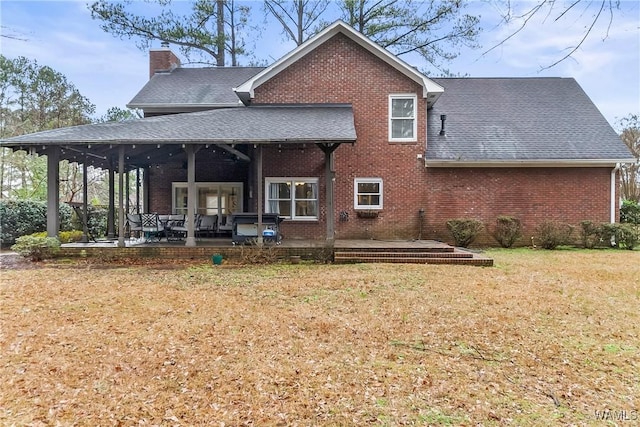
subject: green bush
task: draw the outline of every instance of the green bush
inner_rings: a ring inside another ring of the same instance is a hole
[[[557,221],[545,220],[535,228],[535,240],[543,249],[554,249],[561,245],[571,244],[571,236],[573,232],[573,226]]]
[[[83,232],[79,230],[73,230],[69,231],[64,231],[60,232],[58,238],[61,244],[77,242],[81,240],[83,235]],[[38,237],[47,237],[47,231],[35,233],[34,232],[33,236]]]
[[[102,237],[107,234],[107,218],[108,210],[101,207],[90,205],[88,207],[88,222],[87,227],[90,235],[95,238]],[[78,230],[83,230],[82,221],[74,212],[73,219],[74,228]],[[82,209],[78,210],[81,214]]]
[[[624,200],[620,209],[620,222],[633,224],[640,225],[640,205],[638,202],[631,200]]]
[[[522,236],[521,227],[521,222],[519,219],[512,216],[500,216],[496,219],[496,223],[493,236],[500,245],[505,248],[509,248]]]
[[[467,248],[472,243],[480,232],[484,227],[481,221],[474,219],[460,218],[458,219],[454,219],[447,221],[446,225],[454,240],[456,246]]]
[[[597,225],[591,221],[586,220],[580,222],[580,242],[581,246],[587,249],[592,249],[604,241],[604,234],[606,234],[603,225]]]
[[[640,241],[640,225],[632,224],[614,224],[616,244],[619,249],[628,249],[632,251],[638,244]]]
[[[46,230],[47,222],[46,215],[47,207],[46,202],[30,200],[0,200],[0,243],[4,246],[13,245],[18,237],[28,235]],[[61,230],[72,230],[71,222],[72,210],[67,204],[61,204],[59,210]]]
[[[16,239],[16,243],[10,248],[26,258],[31,258],[32,261],[39,261],[44,259],[53,257],[59,250],[60,246],[58,239],[50,237],[40,237],[32,235],[25,235],[27,236],[22,236]]]

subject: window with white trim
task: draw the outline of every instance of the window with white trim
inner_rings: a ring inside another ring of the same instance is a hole
[[[265,178],[266,213],[278,213],[281,217],[294,220],[318,220],[319,205],[318,188],[318,178]]]
[[[354,178],[354,209],[359,210],[368,210],[383,209],[383,180],[380,178]]]
[[[396,94],[389,96],[389,140],[393,142],[410,142],[417,141],[417,122],[416,118],[417,96],[414,94]]]

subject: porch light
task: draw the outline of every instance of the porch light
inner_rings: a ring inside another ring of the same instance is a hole
[[[136,145],[134,144],[132,144],[132,149],[135,149],[136,147]]]
[[[157,145],[158,150],[161,146],[160,144],[157,144]]]

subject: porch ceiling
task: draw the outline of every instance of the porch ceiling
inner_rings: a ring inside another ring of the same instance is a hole
[[[151,117],[136,120],[85,125],[51,130],[0,140],[0,146],[46,155],[52,147],[61,147],[61,158],[105,169],[117,168],[119,146],[125,146],[126,170],[155,163],[162,163],[184,157],[184,145],[216,145],[241,158],[243,154],[232,147],[237,144],[323,143],[327,144],[354,143],[356,139],[352,105],[318,105],[270,106],[262,105]]]

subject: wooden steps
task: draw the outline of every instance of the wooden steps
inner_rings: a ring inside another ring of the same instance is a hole
[[[378,248],[370,249],[342,249],[334,251],[334,263],[402,263],[425,264],[447,264],[481,266],[493,266],[493,260],[473,252],[458,249],[451,247],[426,250],[419,250],[408,248],[401,249],[383,250]]]

